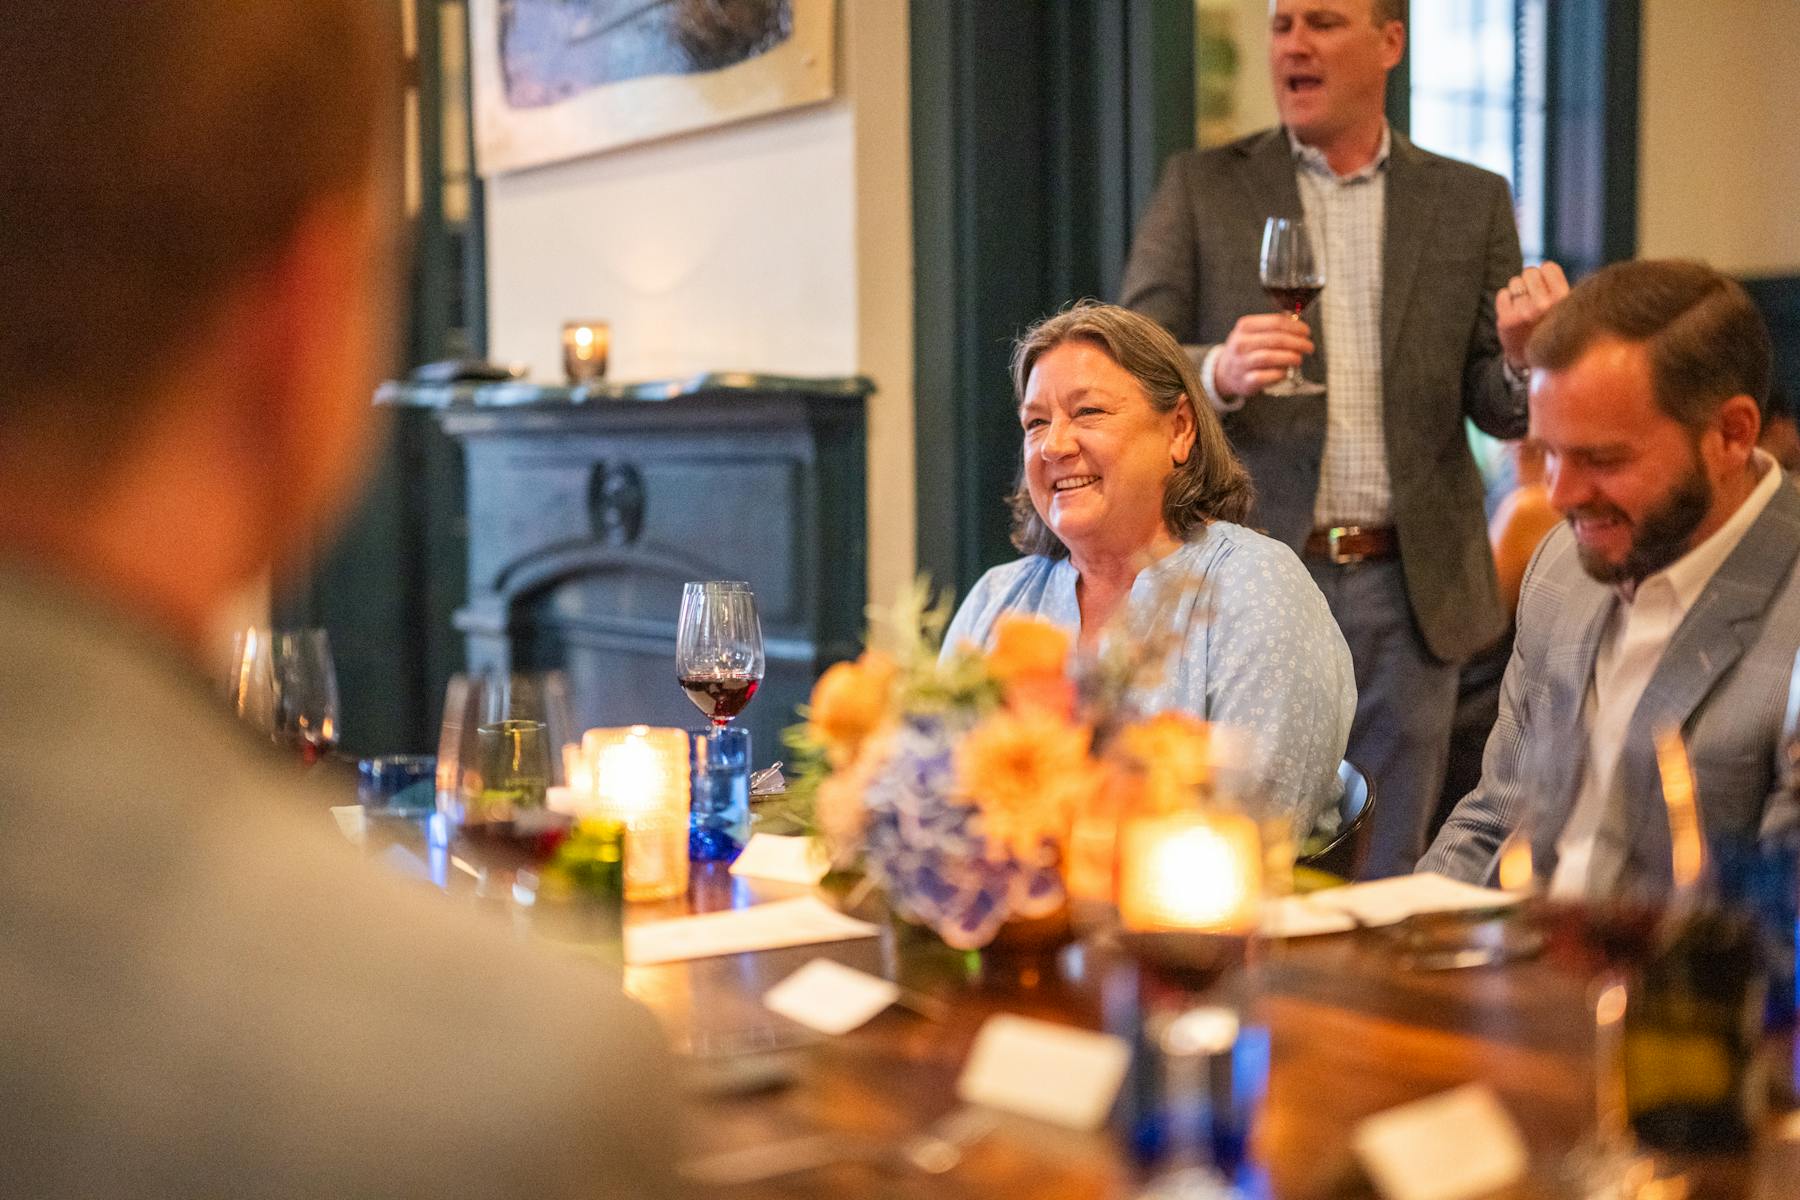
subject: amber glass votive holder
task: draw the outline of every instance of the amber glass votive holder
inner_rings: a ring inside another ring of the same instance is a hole
[[[562,340],[565,375],[571,384],[582,385],[600,381],[606,376],[610,343],[610,327],[607,322],[598,320],[570,320],[563,325]]]

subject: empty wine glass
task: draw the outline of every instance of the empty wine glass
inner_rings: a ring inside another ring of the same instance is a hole
[[[715,731],[724,729],[743,710],[757,690],[765,670],[763,641],[753,593],[747,583],[739,581],[687,582],[684,587],[677,634],[676,665],[678,683],[697,708],[709,719]]]
[[[323,628],[273,632],[262,628],[246,628],[235,635],[227,697],[235,713],[277,743],[293,751],[306,766],[327,757],[337,743],[339,719],[337,681],[328,635]]]
[[[1326,280],[1323,260],[1318,257],[1304,220],[1270,216],[1265,224],[1260,261],[1260,277],[1263,288],[1273,301],[1296,322],[1300,322],[1302,312],[1323,290]],[[1304,380],[1297,364],[1289,366],[1286,377],[1263,389],[1266,395],[1289,396],[1322,395],[1326,390],[1322,385]]]

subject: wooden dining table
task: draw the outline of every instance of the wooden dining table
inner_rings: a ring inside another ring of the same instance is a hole
[[[1079,1132],[1007,1117],[942,1174],[927,1174],[889,1152],[959,1107],[955,1085],[979,1028],[993,1014],[1010,1013],[1129,1037],[1143,1017],[1146,995],[1162,986],[1104,938],[1081,940],[1050,953],[956,953],[916,931],[888,924],[879,937],[626,969],[626,988],[650,1007],[696,1067],[688,1142],[693,1162],[716,1163],[752,1147],[779,1163],[782,1148],[843,1139],[846,1158],[723,1190],[740,1197],[1034,1197],[1043,1200],[1103,1200],[1134,1195],[1147,1173],[1127,1150],[1128,1100],[1102,1130]],[[1559,1164],[1593,1122],[1592,1030],[1584,979],[1541,956],[1478,969],[1431,971],[1409,968],[1390,935],[1365,931],[1264,945],[1211,995],[1237,1006],[1245,1024],[1268,1030],[1271,1064],[1245,1176],[1254,1193],[1297,1200],[1374,1195],[1351,1150],[1352,1130],[1367,1116],[1474,1081],[1490,1087],[1516,1123],[1531,1153],[1531,1175],[1506,1197],[1563,1196]],[[892,979],[904,989],[903,1001],[846,1036],[813,1036],[765,1009],[759,999],[768,988],[818,956]],[[1689,1163],[1694,1196],[1800,1197],[1800,1158],[1773,1137],[1754,1163],[1740,1160]],[[659,906],[632,905],[629,921],[742,906],[796,894],[796,888],[736,879],[717,866],[697,866],[688,897]],[[1792,1078],[1792,1043],[1770,1047],[1787,1071]]]

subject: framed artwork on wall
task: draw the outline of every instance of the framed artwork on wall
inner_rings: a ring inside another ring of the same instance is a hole
[[[835,0],[473,0],[470,11],[477,165],[482,176],[501,174],[830,99],[834,89]]]

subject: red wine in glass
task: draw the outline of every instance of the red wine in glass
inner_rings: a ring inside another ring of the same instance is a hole
[[[717,725],[723,725],[739,715],[757,691],[760,680],[746,675],[679,675],[677,681],[688,697],[710,721]]]
[[[748,584],[740,581],[701,581],[685,583],[677,631],[676,679],[691,701],[706,715],[715,731],[722,730],[741,712],[755,694],[766,669],[763,642],[753,594]]]
[[[287,749],[296,755],[302,764],[309,767],[328,758],[335,746],[331,740],[314,735],[306,731],[286,731],[279,736],[278,741]]]
[[[1323,257],[1315,252],[1313,241],[1303,220],[1271,216],[1266,222],[1259,264],[1259,281],[1272,300],[1296,322],[1300,322],[1302,310],[1318,296],[1326,282]],[[1302,378],[1298,364],[1290,365],[1284,377],[1264,387],[1263,394],[1278,396],[1315,396],[1324,394],[1324,386]]]
[[[1298,320],[1306,307],[1314,301],[1323,290],[1322,285],[1312,285],[1300,284],[1285,286],[1264,285],[1265,292],[1278,307],[1290,313]]]

